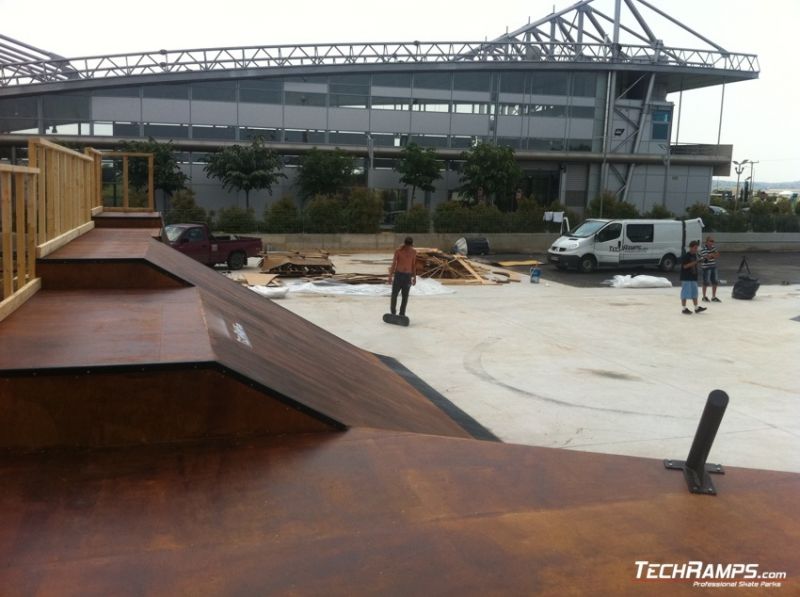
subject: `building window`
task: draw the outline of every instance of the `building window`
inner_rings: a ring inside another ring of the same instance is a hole
[[[385,110],[408,111],[410,108],[410,99],[397,97],[385,97],[373,96],[371,99],[371,105],[372,109],[381,110]]]
[[[455,72],[453,79],[453,86],[455,90],[488,92],[490,90],[491,74],[484,72]]]
[[[143,87],[143,94],[145,98],[174,99],[188,99],[189,85],[147,85]]]
[[[273,104],[282,104],[283,100],[283,81],[279,79],[248,79],[240,81],[239,97],[241,102],[248,103]]]
[[[415,135],[411,137],[409,142],[425,147],[444,148],[448,146],[448,137],[445,135]]]
[[[368,108],[368,97],[365,95],[355,95],[335,93],[330,93],[330,107],[364,109]]]
[[[112,87],[94,90],[91,94],[96,97],[123,97],[136,98],[140,97],[140,87],[136,86],[131,87]]]
[[[413,111],[430,112],[449,112],[450,108],[450,104],[449,100],[419,99],[412,99],[411,106]]]
[[[569,113],[572,118],[579,118],[594,119],[595,115],[595,107],[575,106],[569,106]]]
[[[115,137],[141,137],[141,123],[137,122],[115,122],[112,123],[112,135]]]
[[[331,131],[329,134],[329,143],[333,145],[359,145],[363,146],[367,145],[367,137],[366,133],[361,132]]]
[[[500,89],[501,92],[523,94],[525,87],[525,74],[516,72],[504,72],[501,74]]]
[[[531,104],[527,106],[527,114],[531,116],[542,117],[566,117],[567,107],[563,105],[551,104]]]
[[[192,125],[192,138],[197,139],[210,139],[235,140],[235,127],[231,126]]]
[[[432,72],[428,73],[416,73],[414,76],[414,89],[435,89],[450,90],[452,75],[448,72],[443,73],[439,72]]]
[[[591,73],[575,73],[573,76],[573,95],[580,97],[595,97],[596,93],[596,84],[597,78],[595,74]]]
[[[566,73],[544,72],[536,72],[531,74],[531,85],[530,83],[531,94],[538,95],[567,95],[567,89],[568,79]]]
[[[285,141],[292,143],[300,143],[323,144],[325,143],[325,131],[319,130],[285,129]]]
[[[670,120],[671,114],[669,110],[654,110],[652,113],[652,134],[651,138],[654,140],[666,140],[669,138]]]
[[[411,73],[381,73],[372,75],[372,86],[405,88],[410,88],[411,84]]]
[[[286,105],[305,106],[325,107],[326,105],[327,94],[322,93],[287,91],[285,93],[285,101]]]
[[[499,109],[498,114],[506,116],[518,116],[522,115],[523,110],[523,106],[519,104],[511,104],[505,103],[499,105]]]
[[[234,102],[236,99],[236,84],[232,81],[214,81],[212,82],[200,82],[192,84],[192,99],[202,101]]]
[[[188,133],[189,129],[188,125],[180,124],[152,123],[145,123],[144,128],[144,136],[149,137],[166,138],[170,139],[179,138],[188,138]]]
[[[591,139],[570,139],[567,146],[569,151],[591,151]]]
[[[484,102],[470,102],[456,101],[453,105],[453,112],[463,114],[478,114],[482,115],[487,114],[495,114],[495,106],[496,105]]]
[[[277,142],[281,141],[281,129],[271,128],[247,127],[243,127],[239,129],[240,137],[241,141],[251,141],[257,138],[259,138],[266,142]]]

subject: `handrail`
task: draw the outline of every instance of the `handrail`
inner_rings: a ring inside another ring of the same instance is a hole
[[[655,48],[649,45],[539,41],[500,40],[496,41],[371,42],[364,43],[288,45],[207,48],[91,56],[63,59],[40,60],[0,65],[0,88],[53,82],[198,72],[314,66],[357,65],[413,65],[429,63],[568,63],[621,65],[646,63],[666,67],[714,69],[757,74],[759,70],[757,55],[712,50],[671,47]]]
[[[40,169],[42,173],[39,180],[37,196],[37,257],[43,257],[63,246],[68,242],[93,228],[92,211],[96,204],[95,160],[91,157],[41,138],[30,138],[28,144],[29,166]]]
[[[40,171],[36,168],[0,164],[0,230],[2,237],[0,244],[0,261],[2,269],[2,294],[0,294],[0,321],[6,317],[23,303],[41,287],[40,279],[36,277],[36,195],[37,179]]]

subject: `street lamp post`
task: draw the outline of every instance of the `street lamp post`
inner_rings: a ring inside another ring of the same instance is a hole
[[[662,195],[662,207],[666,208],[667,204],[668,183],[670,171],[670,161],[671,157],[670,146],[669,144],[659,144],[660,147],[664,149],[664,155],[662,158],[664,165],[664,175]]]
[[[749,187],[751,196],[755,196],[753,194],[755,190],[754,179],[754,164],[758,164],[760,162],[756,161],[750,161],[750,185]]]
[[[737,178],[736,189],[734,199],[734,212],[738,211],[739,190],[740,174],[744,171],[745,167],[750,161],[746,159],[740,162],[736,161],[731,162],[735,165],[735,170],[737,174]]]

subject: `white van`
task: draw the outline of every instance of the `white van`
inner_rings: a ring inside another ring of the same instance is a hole
[[[701,241],[703,224],[700,218],[689,220],[655,220],[635,219],[627,220],[589,219],[565,235],[558,238],[548,250],[548,261],[561,269],[573,267],[583,272],[591,272],[600,267],[621,267],[647,265],[657,266],[664,271],[671,271],[692,240]]]

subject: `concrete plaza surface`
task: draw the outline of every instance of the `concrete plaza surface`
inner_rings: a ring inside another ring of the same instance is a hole
[[[732,300],[730,286],[720,287],[721,303],[705,303],[709,310],[701,314],[681,315],[679,288],[645,289],[581,288],[549,281],[547,265],[540,285],[523,282],[493,286],[450,286],[454,294],[411,297],[408,312],[412,326],[405,328],[384,324],[380,318],[388,309],[388,298],[290,295],[279,304],[361,348],[397,359],[435,389],[506,442],[654,458],[686,458],[708,392],[722,388],[731,400],[708,460],[726,465],[800,472],[800,320],[800,285],[762,286],[753,301]],[[385,273],[390,255],[332,256],[338,272]]]

